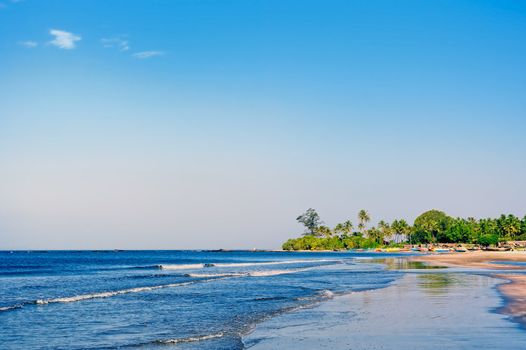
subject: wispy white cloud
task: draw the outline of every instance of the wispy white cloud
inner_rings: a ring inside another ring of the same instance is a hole
[[[81,37],[74,34],[70,32],[55,29],[51,29],[50,34],[54,36],[54,40],[50,41],[50,44],[62,49],[74,49],[76,46],[76,42],[81,40]]]
[[[138,52],[133,54],[132,56],[138,59],[145,59],[157,56],[160,56],[164,54],[164,52],[160,51],[141,51],[143,52]]]
[[[19,42],[19,46],[20,45],[27,48],[34,48],[38,46],[38,43],[34,41],[29,40],[27,41],[23,41]]]
[[[130,49],[129,42],[128,40],[123,39],[119,37],[116,37],[112,38],[105,38],[101,39],[101,42],[104,48],[116,48],[120,51],[127,51]]]

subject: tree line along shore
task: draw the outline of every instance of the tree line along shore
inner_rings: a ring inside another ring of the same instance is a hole
[[[381,248],[399,248],[409,245],[413,246],[432,245],[449,245],[468,246],[476,248],[485,247],[507,246],[508,242],[526,241],[526,215],[521,219],[511,214],[503,214],[497,218],[490,218],[476,219],[472,217],[466,218],[454,218],[439,210],[428,210],[417,217],[412,225],[403,219],[394,220],[390,223],[383,220],[379,221],[377,225],[369,227],[371,216],[366,210],[360,210],[357,217],[359,223],[355,226],[351,220],[347,220],[332,227],[326,226],[315,209],[310,208],[295,219],[306,228],[301,237],[290,239],[283,243],[282,250],[335,250]]]

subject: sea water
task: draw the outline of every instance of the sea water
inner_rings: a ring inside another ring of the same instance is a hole
[[[347,253],[254,252],[164,251],[0,251],[0,349],[101,349],[130,348],[151,349],[171,347],[189,349],[243,349],[242,338],[260,323],[282,314],[309,307],[340,294],[386,287],[402,276],[402,272],[386,269],[383,265],[373,262],[368,263],[367,257],[379,256],[373,253]]]
[[[351,349],[356,350],[379,349],[408,349],[431,350],[437,349],[490,350],[525,350],[526,332],[508,316],[497,312],[502,300],[496,287],[502,280],[472,271],[451,272],[447,269],[426,271],[420,270],[408,271],[404,276],[385,288],[337,296],[331,300],[311,307],[283,314],[257,325],[255,330],[242,339],[246,348],[252,350],[296,349],[307,350],[330,349]]]

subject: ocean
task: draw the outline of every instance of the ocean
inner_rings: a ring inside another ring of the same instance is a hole
[[[21,349],[192,349],[229,350],[254,348],[259,350],[331,348],[335,349],[410,348],[433,349],[438,347],[452,349],[523,349],[526,342],[526,331],[511,318],[498,312],[505,302],[495,286],[503,281],[493,278],[489,271],[455,268],[437,269],[403,259],[409,254],[353,252],[270,252],[221,251],[1,251],[0,256],[0,350]]]
[[[325,253],[220,251],[2,251],[0,257],[0,349],[164,349],[168,345],[180,349],[244,349],[243,337],[248,334],[260,323],[286,313],[310,307],[340,294],[386,287],[401,276],[402,272],[387,270],[383,264],[366,262],[368,258],[379,254],[339,252]]]

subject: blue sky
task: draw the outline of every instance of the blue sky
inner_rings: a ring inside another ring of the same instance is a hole
[[[102,1],[0,0],[0,248],[167,248],[276,248],[287,238],[302,232],[294,217],[310,206],[318,210],[329,226],[349,218],[355,222],[358,209],[369,209],[374,221],[402,217],[412,220],[424,210],[439,208],[454,216],[494,217],[505,211],[521,216],[526,213],[526,66],[526,3],[521,1],[322,1],[112,0]]]

